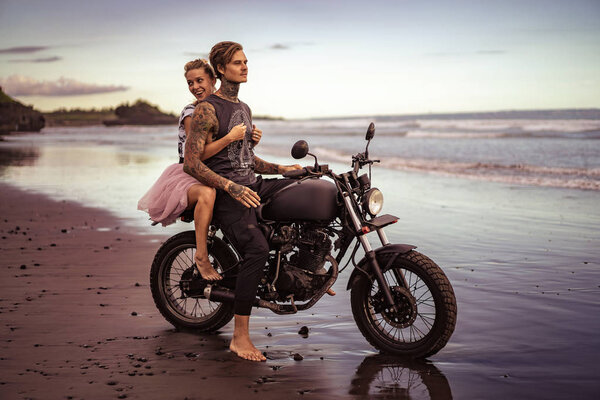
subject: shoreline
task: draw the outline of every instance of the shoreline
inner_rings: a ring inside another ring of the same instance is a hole
[[[2,329],[0,339],[0,398],[15,399],[65,398],[82,399],[106,398],[183,399],[233,398],[243,393],[245,398],[289,398],[289,394],[309,389],[302,382],[264,385],[266,376],[276,374],[273,364],[294,363],[281,354],[282,359],[265,363],[240,362],[228,349],[231,328],[225,326],[223,334],[205,334],[178,332],[164,320],[154,306],[148,284],[149,266],[163,236],[137,235],[109,213],[67,201],[54,201],[43,195],[29,193],[1,182],[0,208],[9,211],[0,218],[0,248],[2,252],[0,315]],[[264,333],[264,328],[255,324],[253,334]]]

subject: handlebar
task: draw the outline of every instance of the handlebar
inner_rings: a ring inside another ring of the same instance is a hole
[[[329,170],[327,163],[322,165],[318,165],[317,168],[311,166],[307,166],[301,169],[289,171],[282,174],[283,177],[295,179],[312,176],[313,177],[318,177],[322,176],[327,173]]]
[[[282,174],[283,177],[290,178],[296,178],[301,177],[307,174],[308,172],[306,168],[305,166],[305,168],[294,170],[288,171]]]
[[[373,160],[369,159],[367,155],[364,153],[359,153],[353,156],[352,157],[353,166],[355,169],[355,171],[357,171],[365,165],[369,165],[380,162],[380,160]]]

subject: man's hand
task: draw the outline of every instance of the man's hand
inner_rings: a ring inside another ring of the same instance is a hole
[[[226,189],[230,196],[248,208],[252,207],[256,207],[260,205],[260,198],[257,193],[247,187],[232,182]]]

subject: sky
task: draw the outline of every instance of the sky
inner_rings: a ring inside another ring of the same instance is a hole
[[[249,62],[248,82],[240,88],[240,98],[252,108],[254,114],[289,118],[571,108],[600,108],[600,0],[459,0],[381,1],[300,0],[254,1],[226,0],[213,1],[103,0],[0,0],[0,85],[11,96],[44,112],[64,108],[102,108],[143,99],[177,115],[192,100],[183,75],[183,65],[191,59],[207,56],[213,44],[227,39],[241,43]]]

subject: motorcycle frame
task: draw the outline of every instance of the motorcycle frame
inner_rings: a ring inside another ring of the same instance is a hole
[[[330,170],[328,174],[334,181],[343,200],[345,207],[354,229],[353,235],[357,238],[366,255],[356,264],[348,282],[347,289],[350,289],[354,281],[359,273],[366,273],[365,269],[360,266],[367,266],[377,281],[383,293],[386,304],[394,311],[398,311],[390,287],[383,275],[383,271],[376,257],[381,254],[395,253],[397,255],[392,258],[391,262],[400,254],[406,253],[417,247],[409,244],[396,244],[392,245],[389,241],[382,226],[379,226],[375,229],[381,242],[382,246],[374,250],[367,238],[366,235],[372,231],[362,213],[358,212],[359,208],[358,201],[353,194],[355,192],[349,179],[357,180],[357,173],[363,164],[371,164],[372,162],[368,160],[368,153],[366,152],[353,157],[352,171],[341,175],[337,175]],[[398,282],[402,282],[405,288],[409,288],[402,271],[395,271]],[[338,259],[342,258],[347,248],[341,249]],[[369,170],[369,185],[371,179]]]

